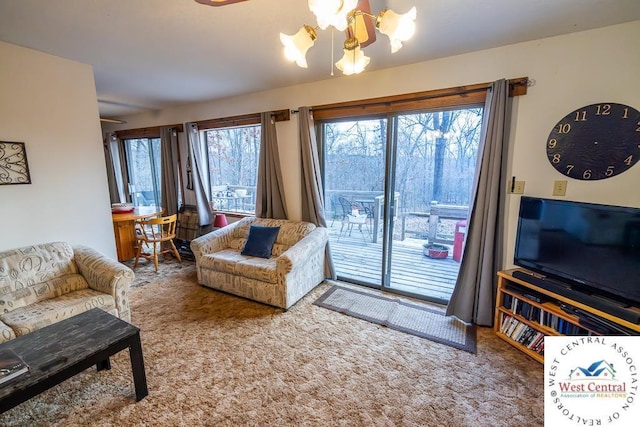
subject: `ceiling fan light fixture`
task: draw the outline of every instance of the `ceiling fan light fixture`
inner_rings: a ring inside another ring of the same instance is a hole
[[[376,41],[376,28],[390,38],[392,54],[402,48],[402,43],[412,37],[415,31],[416,8],[412,7],[406,14],[398,14],[389,9],[385,9],[376,14],[372,13],[369,0],[308,0],[308,8],[315,14],[318,26],[313,28],[305,24],[295,35],[291,36],[280,33],[280,39],[285,48],[285,56],[291,61],[295,61],[301,68],[307,68],[306,55],[307,50],[314,45],[317,35],[316,31],[331,26],[345,33],[346,39],[343,50],[344,54],[341,60],[333,64],[346,75],[357,74],[363,71],[370,61],[369,57],[365,56],[361,49]],[[331,62],[333,62],[333,32],[332,34]],[[334,75],[332,65],[331,76]]]
[[[354,38],[350,38],[345,41],[343,50],[344,56],[334,65],[345,75],[360,74],[370,62],[370,58],[364,55],[364,53],[360,47],[358,40]]]
[[[303,25],[295,35],[287,35],[280,32],[280,39],[284,47],[284,53],[286,58],[290,61],[295,61],[297,65],[303,68],[307,68],[306,53],[309,48],[313,46],[317,36],[315,29],[307,25]]]
[[[378,28],[380,32],[388,36],[390,40],[392,53],[397,52],[402,46],[402,42],[409,40],[415,32],[415,21],[417,13],[414,6],[410,11],[405,14],[398,14],[392,10],[386,9],[379,12],[376,18],[376,28]]]
[[[334,26],[338,31],[344,31],[348,25],[347,15],[357,6],[358,0],[308,0],[308,7],[313,12],[316,17],[319,28],[324,30],[330,26]]]

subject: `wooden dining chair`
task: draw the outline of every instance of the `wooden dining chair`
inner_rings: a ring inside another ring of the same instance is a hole
[[[140,220],[136,222],[136,233],[137,247],[134,268],[138,266],[139,257],[154,261],[155,271],[158,272],[158,256],[172,253],[181,263],[181,257],[173,241],[176,236],[177,215],[175,214],[170,216]],[[149,249],[151,253],[143,252],[143,245]]]

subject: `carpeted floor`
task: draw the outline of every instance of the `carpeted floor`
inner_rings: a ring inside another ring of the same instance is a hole
[[[479,327],[476,355],[315,306],[311,303],[330,288],[330,284],[321,284],[287,312],[204,288],[197,284],[193,263],[163,263],[157,275],[149,264],[138,268],[136,283],[130,293],[133,323],[140,327],[150,396],[135,403],[128,353],[123,351],[112,359],[112,370],[99,372],[90,369],[1,415],[0,426],[64,426],[85,425],[108,426],[504,426],[534,426],[543,424],[543,367],[495,337],[490,329]]]

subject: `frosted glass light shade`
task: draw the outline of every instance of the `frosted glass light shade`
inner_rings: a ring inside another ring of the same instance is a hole
[[[384,10],[379,13],[377,17],[376,25],[380,32],[387,35],[390,38],[392,54],[396,52],[402,47],[402,42],[409,40],[415,32],[416,9],[414,6],[410,11],[405,14],[398,14],[390,10]]]
[[[314,45],[315,40],[317,37],[315,30],[307,25],[303,25],[295,35],[287,35],[280,32],[280,39],[284,47],[284,53],[286,58],[290,61],[295,61],[297,65],[303,68],[307,68],[306,53],[308,49]]]
[[[308,0],[308,8],[315,14],[319,28],[323,30],[332,25],[340,31],[344,31],[348,27],[347,14],[357,6],[358,0]]]
[[[350,39],[345,42],[344,55],[339,61],[335,63],[336,67],[345,75],[349,75],[361,73],[370,62],[370,58],[364,55],[364,53],[355,39]],[[350,41],[355,41],[355,45],[351,44]]]

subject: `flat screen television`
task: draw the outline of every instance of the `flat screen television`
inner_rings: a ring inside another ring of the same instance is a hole
[[[581,292],[614,300],[629,305],[640,306],[640,209],[636,208],[530,197],[521,197],[514,256],[514,264],[543,276],[558,280]]]

